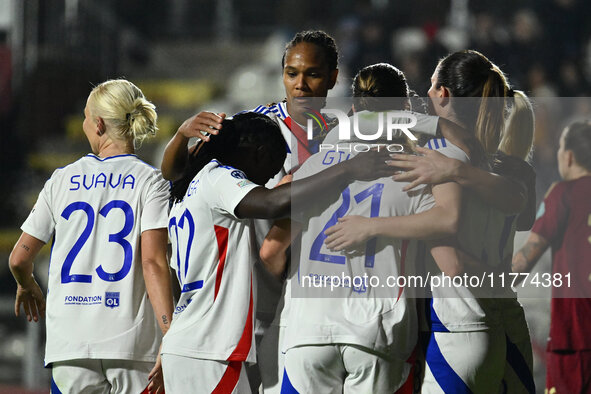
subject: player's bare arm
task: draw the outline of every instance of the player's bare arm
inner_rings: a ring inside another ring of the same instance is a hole
[[[141,250],[143,274],[147,292],[159,325],[164,335],[168,330],[172,319],[173,307],[173,302],[170,272],[167,257],[167,244],[168,236],[167,229],[154,229],[144,231],[141,236]],[[148,391],[156,394],[164,392],[164,385],[160,354],[159,350],[156,362],[148,377],[149,378]]]
[[[46,243],[26,233],[22,233],[9,257],[9,268],[17,283],[17,290],[15,304],[15,315],[20,317],[20,309],[22,305],[28,321],[38,321],[40,317],[44,317],[45,311],[45,299],[42,291],[35,279],[33,273],[33,263],[34,259],[41,249]]]
[[[157,320],[163,334],[167,332],[172,320],[173,306],[172,291],[170,273],[166,254],[168,235],[166,228],[147,230],[141,233],[141,255],[143,274],[147,292]]]
[[[386,163],[388,156],[387,151],[372,151],[362,153],[349,160],[345,161],[314,175],[270,190],[263,187],[258,187],[249,192],[236,207],[235,212],[238,217],[245,218],[254,218],[275,219],[289,216],[291,209],[291,200],[302,201],[313,199],[317,199],[321,196],[325,196],[331,193],[339,193],[350,183],[356,180],[371,180],[392,175],[392,170]]]
[[[392,155],[390,165],[405,171],[392,177],[395,181],[411,182],[403,190],[408,190],[420,184],[434,184],[453,181],[476,192],[483,201],[507,214],[513,214],[521,212],[526,206],[528,196],[526,188],[521,182],[489,172],[452,158],[430,149],[417,147],[417,152],[423,156],[396,154]]]
[[[533,267],[549,246],[549,242],[543,237],[535,232],[531,232],[525,244],[514,256],[512,262],[512,272],[517,273],[525,273],[530,272]]]
[[[281,280],[285,271],[287,263],[287,251],[295,235],[300,233],[299,229],[293,229],[298,225],[289,219],[280,219],[275,222],[269,231],[262,244],[259,253],[263,265],[276,279]]]
[[[216,114],[212,112],[203,111],[184,121],[166,147],[161,165],[162,174],[165,179],[172,181],[178,180],[183,175],[183,171],[188,157],[188,150],[192,150],[194,146],[188,147],[190,138],[195,137],[201,140],[206,141],[210,140],[208,134],[217,134],[221,128],[221,122],[227,117],[225,113]]]

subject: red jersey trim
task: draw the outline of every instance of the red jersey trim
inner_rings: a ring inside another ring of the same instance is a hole
[[[227,361],[244,361],[248,356],[252,343],[253,319],[253,296],[252,279],[251,275],[250,292],[250,297],[249,308],[245,325],[243,332],[238,344],[232,354],[228,357]]]
[[[229,230],[226,228],[220,226],[214,225],[215,233],[218,246],[219,257],[219,261],[216,274],[215,286],[214,297],[214,302],[217,297],[218,292],[221,284],[227,253],[228,245],[228,240]]]

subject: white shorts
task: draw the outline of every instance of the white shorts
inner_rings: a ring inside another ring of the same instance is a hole
[[[334,345],[305,346],[290,348],[285,354],[285,369],[282,382],[282,393],[321,393],[325,394],[358,393],[393,393],[405,383],[411,368],[411,364],[401,361],[388,360],[368,351],[359,346],[334,344]]]
[[[52,363],[52,371],[51,394],[61,393],[88,394],[141,393],[149,383],[148,378],[149,373],[154,366],[155,362],[147,362],[123,360],[78,359]]]
[[[226,394],[234,393],[241,394],[249,394],[251,393],[244,363],[240,361],[234,361],[230,362],[192,358],[165,353],[161,355],[165,389],[167,394],[207,393]]]
[[[506,346],[505,333],[501,330],[486,330],[488,331],[465,332],[439,332],[425,333],[422,344],[425,360],[424,375],[421,393],[432,394],[448,393],[461,394],[468,393],[497,394],[501,392],[503,375],[505,370],[505,350]]]
[[[257,348],[258,358],[258,365],[262,382],[262,387],[260,392],[266,394],[277,394],[281,393],[281,381],[284,369],[284,363],[285,355],[281,350],[282,339],[286,328],[273,323],[268,328],[260,344]]]

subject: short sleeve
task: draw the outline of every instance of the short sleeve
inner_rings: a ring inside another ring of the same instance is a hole
[[[250,191],[260,186],[247,179],[245,173],[235,168],[224,166],[220,166],[212,169],[208,176],[209,182],[212,188],[211,192],[215,193],[216,199],[215,206],[237,218],[235,214],[235,208]]]
[[[565,195],[566,183],[562,182],[557,184],[553,187],[540,205],[536,216],[536,220],[531,231],[543,237],[552,244],[561,241],[569,214],[568,205],[565,200]]]
[[[50,178],[46,183],[39,195],[35,204],[29,215],[21,227],[22,231],[46,243],[50,240],[54,232],[56,222],[51,207],[51,189],[52,181]]]
[[[154,175],[149,189],[146,198],[141,217],[141,232],[153,229],[166,228],[168,221],[168,207],[170,184],[162,178],[160,171],[157,171]]]

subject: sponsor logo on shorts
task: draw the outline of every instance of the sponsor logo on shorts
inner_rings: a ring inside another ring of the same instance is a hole
[[[111,308],[119,307],[120,293],[121,292],[106,292],[105,295],[105,306]]]

